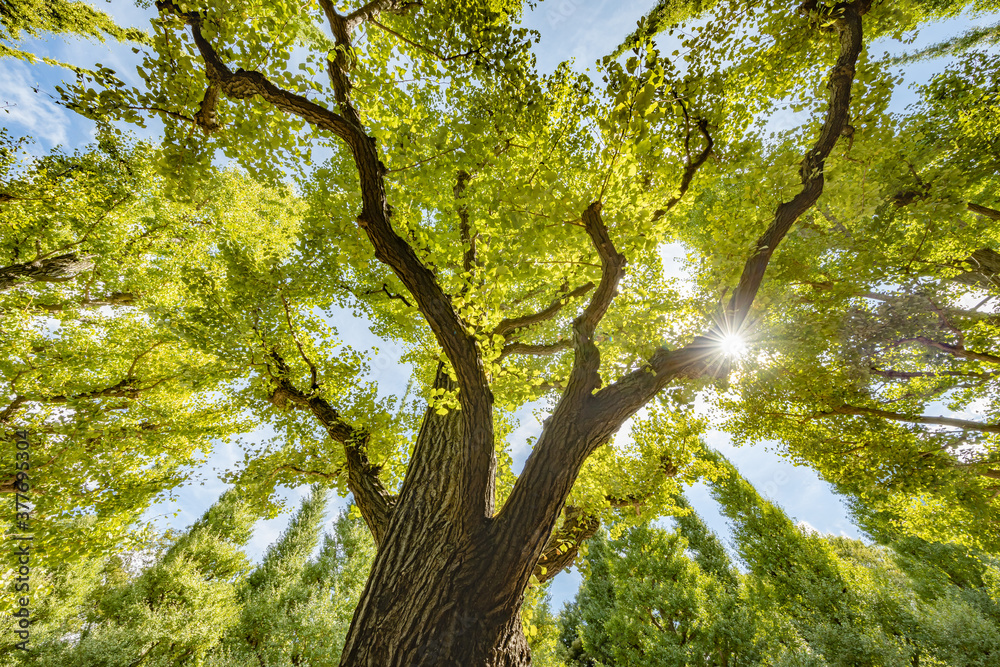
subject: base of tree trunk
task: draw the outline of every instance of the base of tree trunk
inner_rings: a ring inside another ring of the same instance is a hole
[[[500,608],[483,603],[499,599],[496,588],[505,585],[489,572],[481,571],[484,559],[447,557],[450,549],[439,544],[439,548],[429,550],[424,559],[413,558],[413,551],[407,554],[380,552],[354,616],[341,659],[340,667],[525,667],[531,665],[530,652],[520,619],[521,595],[504,596],[512,601]]]
[[[396,632],[384,626],[373,628],[356,617],[340,663],[340,667],[528,667],[532,664],[529,647],[524,635],[519,612],[499,628],[474,612],[453,607],[435,626],[417,634],[400,629]]]

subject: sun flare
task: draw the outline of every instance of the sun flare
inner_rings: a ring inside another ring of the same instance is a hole
[[[747,348],[745,340],[738,334],[727,334],[720,340],[720,346],[724,354],[731,358],[741,358],[746,352]]]

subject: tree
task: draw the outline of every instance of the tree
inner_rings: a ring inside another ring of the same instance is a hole
[[[341,12],[333,2],[231,4],[160,1],[140,72],[148,88],[124,90],[100,70],[63,89],[65,104],[92,117],[140,122],[150,112],[165,122],[166,172],[180,197],[199,185],[219,150],[265,180],[294,179],[307,209],[292,245],[261,253],[226,235],[209,252],[220,264],[187,267],[185,297],[155,313],[186,341],[244,373],[228,389],[248,411],[279,426],[283,437],[252,458],[240,479],[265,491],[279,481],[320,477],[351,491],[377,545],[376,558],[346,639],[341,665],[521,665],[531,663],[519,613],[526,588],[563,568],[603,514],[656,512],[672,501],[667,489],[695,463],[687,445],[697,426],[684,414],[693,390],[729,373],[721,342],[746,324],[773,256],[797,221],[820,201],[857,195],[856,163],[895,139],[885,108],[893,77],[863,52],[866,40],[903,33],[924,21],[957,12],[963,3],[804,3],[793,16],[779,6],[721,2],[684,4],[675,21],[707,8],[707,19],[683,28],[675,56],[651,44],[662,24],[649,20],[632,56],[602,61],[603,86],[565,66],[544,77],[533,72],[529,34],[516,26],[521,4],[494,0],[407,2],[379,0]],[[329,321],[338,305],[368,316],[376,334],[405,342],[414,371],[413,390],[427,410],[378,397],[364,381],[364,358],[336,344]],[[706,275],[722,275],[729,297],[686,300],[663,278],[658,245],[674,238],[688,239],[714,262]],[[502,441],[510,411],[544,397],[550,413],[520,475],[512,475]],[[754,123],[788,97],[815,112],[801,130],[769,143]],[[691,205],[695,195],[721,191],[734,182],[767,189],[706,225]],[[679,427],[665,432],[646,423],[636,429],[636,458],[604,447],[625,422],[654,400],[650,422]],[[311,160],[328,155],[325,165],[310,171]],[[611,473],[618,463],[635,478]]]
[[[164,535],[141,552],[79,560],[36,572],[35,577],[51,584],[35,617],[28,653],[5,649],[5,665],[43,665],[209,665],[219,667],[259,663],[270,665],[321,665],[337,659],[374,555],[373,542],[362,522],[352,511],[342,513],[315,558],[311,553],[318,542],[328,491],[316,485],[278,541],[271,545],[258,566],[252,568],[243,549],[262,507],[255,508],[238,490],[227,491],[193,526],[179,535]]]
[[[868,194],[871,216],[858,215],[859,201],[835,200],[819,208],[801,231],[804,238],[784,256],[783,269],[789,277],[782,309],[774,309],[757,324],[761,355],[748,361],[745,373],[724,405],[730,411],[729,427],[741,440],[778,439],[795,458],[816,467],[826,478],[848,492],[861,494],[928,540],[946,539],[993,551],[998,548],[1000,446],[995,381],[1000,358],[996,353],[999,255],[996,151],[1000,144],[1000,127],[987,109],[1000,93],[997,56],[974,51],[921,88],[920,112],[900,127],[904,139],[873,158],[869,168],[886,176],[875,180]],[[818,263],[808,259],[821,247],[832,260]]]
[[[28,652],[7,651],[11,664],[74,665],[131,665],[144,661],[148,664],[195,664],[240,617],[235,581],[250,565],[240,547],[248,540],[257,514],[240,494],[232,490],[225,493],[200,520],[152,555],[152,564],[138,572],[142,565],[120,555],[103,557],[95,577],[82,580],[88,591],[74,600],[67,588],[58,586],[48,598],[48,607],[76,600],[77,604],[62,605],[65,615],[43,614],[37,619]],[[78,566],[72,574],[87,576]]]
[[[904,538],[888,548],[842,537],[822,536],[798,526],[777,506],[765,500],[724,460],[709,452],[729,474],[711,483],[712,493],[733,526],[733,546],[746,571],[737,573],[717,539],[692,511],[676,517],[676,530],[643,526],[627,527],[614,541],[601,537],[586,556],[587,577],[570,610],[561,617],[562,640],[573,665],[860,665],[910,666],[916,664],[986,665],[995,660],[1000,644],[996,600],[990,598],[998,563],[994,555],[973,554],[953,545],[931,544],[914,537]],[[967,630],[955,632],[956,618],[964,618]]]
[[[188,266],[212,267],[211,249],[231,236],[248,252],[265,252],[284,243],[297,208],[286,188],[263,188],[235,170],[207,174],[191,203],[172,202],[155,170],[161,153],[144,144],[133,144],[106,127],[95,146],[71,155],[60,151],[35,159],[11,142],[6,146],[0,204],[5,226],[0,243],[0,317],[3,328],[0,370],[6,396],[0,414],[0,435],[11,453],[19,431],[29,441],[31,514],[28,529],[33,535],[33,566],[56,565],[86,555],[105,554],[140,545],[146,537],[136,524],[145,510],[189,477],[191,467],[208,455],[216,442],[248,428],[232,401],[215,393],[235,376],[219,356],[201,351],[165,324],[160,315],[181,301]],[[0,476],[0,495],[13,499],[15,478],[13,465]],[[266,216],[274,225],[270,234],[248,234],[257,216]],[[4,517],[5,525],[14,527],[15,513]]]

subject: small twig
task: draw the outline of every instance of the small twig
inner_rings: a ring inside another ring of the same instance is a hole
[[[306,354],[300,342],[296,331],[291,319],[289,305],[283,294],[280,296],[286,317],[286,321],[290,329],[292,336],[300,355],[310,368],[311,382],[311,388],[314,392],[319,387],[318,380],[318,375],[316,367]]]
[[[387,284],[383,283],[382,287],[379,289],[365,291],[363,294],[368,295],[384,292],[390,299],[400,300],[409,307],[413,307],[413,305],[405,296],[389,291]]]
[[[482,47],[470,50],[464,53],[446,56],[426,46],[413,41],[388,27],[373,18],[369,18],[369,22],[383,30],[393,35],[404,42],[437,58],[443,62],[447,62],[456,59],[479,53],[482,51]]]

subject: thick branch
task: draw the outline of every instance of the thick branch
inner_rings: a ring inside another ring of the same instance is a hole
[[[566,568],[572,565],[584,541],[592,537],[600,527],[600,521],[594,516],[576,507],[568,506],[563,510],[563,522],[559,529],[553,532],[535,566],[533,573],[539,584],[544,583]]]
[[[247,99],[258,95],[283,111],[299,116],[314,126],[330,131],[339,137],[346,139],[351,135],[351,128],[343,117],[303,97],[278,87],[259,72],[240,69],[234,72],[224,63],[210,42],[203,36],[201,15],[196,12],[183,12],[170,0],[158,0],[156,7],[162,13],[171,13],[182,19],[191,29],[193,39],[205,64],[205,72],[210,84],[217,92],[234,99]],[[210,115],[208,109],[202,108],[198,115],[207,119]],[[207,92],[203,102],[211,98]]]
[[[626,259],[616,250],[601,216],[601,202],[594,202],[583,212],[583,221],[587,232],[601,259],[602,271],[601,280],[588,305],[573,323],[573,344],[575,351],[574,365],[570,375],[565,398],[589,396],[592,390],[600,386],[599,370],[600,356],[594,338],[597,326],[603,318],[617,293],[617,287],[624,274]]]
[[[75,252],[35,261],[12,265],[0,268],[0,292],[8,290],[17,285],[20,279],[38,282],[63,282],[71,280],[82,273],[92,270],[94,266],[92,259],[95,255],[77,255]]]
[[[992,364],[1000,364],[1000,356],[972,351],[967,350],[960,346],[943,343],[921,336],[908,339],[900,342],[912,341],[917,342],[926,347],[944,352],[956,357],[984,362]]]
[[[469,220],[468,204],[461,201],[470,178],[469,172],[460,171],[457,176],[457,180],[453,193],[457,203],[456,210],[459,217],[459,225],[460,235],[465,249],[463,257],[463,270],[467,273],[471,273],[477,262],[477,250],[476,246],[478,235],[472,235]]]
[[[988,380],[997,376],[997,373],[980,373],[953,371],[930,371],[922,372],[900,371],[892,369],[880,369],[873,367],[869,369],[872,374],[891,379],[908,379],[924,377],[946,377],[969,378],[980,380]]]
[[[1000,221],[1000,211],[973,203],[968,203],[967,207],[969,211],[973,212],[996,221]]]
[[[361,182],[363,206],[358,222],[374,247],[377,258],[391,268],[414,297],[421,312],[427,320],[456,372],[460,389],[460,400],[471,427],[465,431],[471,437],[469,453],[477,463],[469,467],[474,479],[485,478],[493,452],[492,433],[492,398],[475,340],[429,269],[423,265],[410,245],[392,229],[384,182],[385,168],[376,153],[374,140],[365,134],[361,120],[350,98],[351,85],[346,74],[349,67],[350,33],[360,22],[383,11],[403,11],[413,4],[386,0],[375,0],[344,18],[331,9],[329,0],[324,0],[323,5],[338,47],[336,56],[329,64],[330,76],[341,112],[353,126],[351,136],[346,139],[355,159]],[[472,492],[476,496],[484,488]]]
[[[867,416],[878,417],[896,421],[919,424],[949,426],[962,429],[993,433],[1000,433],[1000,424],[985,424],[973,421],[937,416],[910,415],[877,409],[846,405],[842,405],[825,412],[813,415],[814,418],[822,418],[841,414],[846,415]]]
[[[403,13],[414,7],[420,6],[421,2],[414,2],[399,0],[373,0],[360,8],[352,12],[345,17],[345,21],[349,32],[353,32],[353,30],[366,21],[375,19],[381,13]]]
[[[135,399],[142,390],[136,386],[136,382],[134,378],[128,377],[116,384],[105,388],[73,395],[59,395],[40,399],[36,398],[28,399],[33,402],[48,403],[55,403],[59,404],[77,400],[83,400],[97,398],[115,397]]]
[[[861,10],[856,4],[844,5],[843,16],[837,22],[840,40],[841,53],[835,66],[831,72],[828,87],[831,91],[828,111],[819,137],[800,165],[799,173],[803,188],[793,199],[778,206],[772,224],[758,240],[753,253],[745,266],[737,286],[725,311],[726,323],[731,331],[740,330],[758,291],[771,257],[777,247],[796,220],[818,200],[824,188],[824,171],[825,161],[839,138],[848,127],[852,86],[857,59],[863,47],[862,34]]]
[[[85,298],[73,304],[37,304],[37,307],[48,312],[61,312],[73,307],[95,307],[110,306],[131,305],[135,305],[135,294],[128,292],[114,292],[106,296],[97,299]]]
[[[958,282],[994,290],[1000,287],[1000,254],[990,248],[980,248],[973,252],[971,256],[965,260],[965,264],[972,269],[953,278]]]
[[[28,400],[26,397],[20,395],[16,395],[3,411],[0,414],[0,424],[7,423]]]

